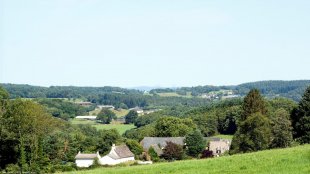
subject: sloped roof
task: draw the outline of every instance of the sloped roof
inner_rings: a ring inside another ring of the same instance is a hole
[[[96,152],[95,154],[86,154],[78,153],[75,157],[75,159],[93,159],[97,157],[97,156]]]
[[[144,137],[144,138],[140,143],[143,147],[144,149],[148,149],[152,146],[159,146],[161,148],[165,147],[167,144],[167,142],[171,142],[180,145],[184,145],[184,141],[185,137]]]
[[[120,145],[122,146],[118,146],[112,147],[112,148],[111,152],[108,155],[108,156],[114,159],[119,159],[123,158],[134,157],[134,155],[126,145]],[[112,153],[113,150],[116,153]]]

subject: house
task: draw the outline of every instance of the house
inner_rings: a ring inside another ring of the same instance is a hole
[[[116,108],[112,105],[98,105],[97,108],[102,109],[114,109]]]
[[[218,156],[224,153],[230,149],[231,142],[230,140],[220,139],[214,139],[216,140],[211,140],[209,141],[209,145],[208,147],[210,151],[212,151],[214,156]]]
[[[126,145],[117,146],[116,147],[114,143],[113,145],[110,152],[105,156],[99,159],[99,164],[102,165],[114,165],[119,164],[125,162],[131,161],[135,161],[134,155],[129,149]]]
[[[96,158],[99,159],[101,158],[98,152],[93,154],[82,154],[81,152],[77,152],[79,153],[75,156],[75,162],[77,167],[88,167],[94,164],[94,162]]]
[[[159,156],[163,154],[163,150],[167,144],[167,142],[172,142],[179,145],[186,146],[185,142],[184,144],[185,137],[144,137],[144,138],[140,143],[144,150],[144,151],[148,151],[150,147],[153,147],[156,152]],[[204,139],[209,145],[207,148],[212,151],[213,151],[213,155],[217,156],[220,155],[229,150],[231,143],[231,141],[229,140],[219,138],[215,137],[204,137]]]
[[[79,119],[93,120],[96,120],[97,116],[77,116],[74,118]]]
[[[141,108],[137,107],[129,109],[131,111],[132,110],[138,113],[138,114],[142,114],[144,112]]]
[[[184,146],[184,141],[185,137],[144,137],[142,141],[140,143],[144,150],[147,151],[148,151],[150,147],[153,147],[156,152],[159,156],[163,154],[163,150],[167,144],[167,142],[171,142],[180,145]]]

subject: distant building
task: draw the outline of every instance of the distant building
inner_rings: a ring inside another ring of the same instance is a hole
[[[114,109],[116,108],[112,105],[98,105],[97,108],[102,109]]]
[[[230,149],[231,141],[229,140],[220,139],[216,140],[211,140],[209,143],[208,147],[210,151],[212,151],[214,156],[218,156],[224,153]]]
[[[185,142],[184,144],[185,137],[144,137],[142,141],[140,143],[144,150],[144,151],[148,151],[150,147],[153,147],[156,152],[159,156],[163,154],[163,150],[166,146],[168,141],[182,146],[186,146]],[[208,138],[210,137],[204,137],[204,138],[209,145],[207,148],[212,151],[214,156],[220,155],[229,150],[231,142],[230,140],[223,139],[214,137]]]
[[[129,149],[126,145],[117,146],[116,147],[114,143],[111,150],[106,156],[105,156],[99,159],[99,164],[104,165],[114,165],[119,164],[125,162],[131,161],[135,161],[134,156],[134,155]]]
[[[137,107],[129,109],[131,111],[132,110],[138,113],[138,114],[142,114],[144,112],[141,108]]]
[[[130,161],[135,161],[134,155],[129,149],[126,145],[117,146],[116,147],[114,143],[113,145],[110,152],[106,155],[102,157],[100,156],[98,152],[94,154],[82,154],[80,151],[75,157],[75,162],[78,167],[89,167],[94,164],[94,163],[97,157],[98,161],[98,164],[103,165],[114,165]]]
[[[79,119],[92,120],[96,120],[97,116],[77,116],[74,118]]]
[[[148,151],[150,147],[153,147],[156,152],[159,156],[163,154],[163,150],[166,146],[168,141],[179,145],[184,145],[184,141],[185,137],[144,137],[142,141],[140,143],[144,150],[147,151]]]
[[[100,159],[100,156],[98,152],[93,154],[83,154],[79,152],[78,153],[75,157],[75,162],[77,167],[88,167],[94,164],[95,158]]]

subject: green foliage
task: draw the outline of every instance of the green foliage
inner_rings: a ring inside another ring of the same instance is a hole
[[[247,117],[255,113],[259,112],[264,115],[267,113],[266,106],[265,102],[263,98],[260,94],[260,92],[256,89],[252,89],[247,95],[244,99],[244,101],[242,106],[243,112],[241,119],[241,121],[243,121],[247,119]]]
[[[140,127],[150,124],[158,120],[160,118],[165,116],[160,113],[156,112],[154,113],[153,113],[145,115],[140,116],[135,120],[134,125],[139,128]]]
[[[35,101],[44,106],[45,106],[48,112],[55,117],[61,118],[65,120],[67,120],[76,116],[81,115],[87,115],[87,112],[91,109],[93,109],[93,107],[86,107],[80,106],[71,102],[66,101],[61,99],[36,99]]]
[[[131,151],[132,152],[136,155],[141,155],[143,151],[143,147],[135,140],[129,139],[126,140],[126,145],[128,146]]]
[[[184,154],[185,154],[182,146],[174,143],[172,142],[165,142],[167,143],[164,149],[163,148],[163,152],[162,157],[167,160],[171,161],[176,160],[180,160],[184,158]]]
[[[269,146],[271,139],[271,131],[270,120],[259,112],[258,112],[249,116],[245,121],[241,122],[238,130],[233,138],[231,148],[231,153],[241,153],[257,151],[267,149]]]
[[[189,156],[198,157],[198,156],[206,147],[206,142],[203,137],[200,131],[199,130],[195,130],[187,135],[186,134],[185,141],[187,148],[187,153]]]
[[[1,85],[0,87],[0,100],[7,99],[9,98],[9,94]]]
[[[148,151],[148,153],[150,156],[152,161],[154,162],[158,162],[160,159],[158,155],[153,147],[150,147]]]
[[[125,123],[128,124],[134,123],[135,121],[138,117],[138,113],[136,111],[133,110],[129,111],[129,112],[125,117]]]
[[[152,137],[156,136],[156,133],[154,124],[150,124],[139,128],[128,130],[124,133],[124,135],[125,137],[130,139],[134,139],[138,141],[140,141],[145,137]]]
[[[175,137],[184,136],[190,132],[192,132],[196,127],[196,126],[192,120],[188,118],[182,119],[174,117],[164,117],[157,120],[155,127],[156,136],[161,137]]]
[[[116,117],[115,113],[108,109],[102,109],[99,113],[97,117],[97,121],[98,120],[102,121],[100,122],[106,124],[110,124],[112,120],[112,119],[116,119]]]
[[[273,117],[272,118],[272,135],[271,148],[279,148],[277,147],[284,148],[290,146],[293,140],[292,133],[292,129],[291,122],[289,119],[289,114],[285,109],[281,108],[281,109],[276,110]]]
[[[299,142],[304,143],[310,143],[310,85],[306,90],[303,96],[301,101],[299,103],[298,108],[293,111],[291,118],[293,123],[294,133],[294,137],[298,139]]]

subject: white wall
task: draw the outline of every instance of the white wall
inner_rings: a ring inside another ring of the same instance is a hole
[[[135,160],[134,157],[124,158],[115,160],[108,156],[106,156],[102,157],[99,161],[99,164],[104,165],[114,165],[129,161],[133,161]]]
[[[91,166],[94,162],[94,160],[92,159],[76,159],[76,165],[79,167],[87,167]]]

